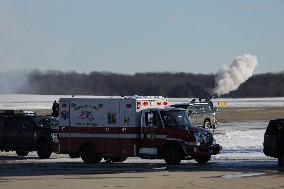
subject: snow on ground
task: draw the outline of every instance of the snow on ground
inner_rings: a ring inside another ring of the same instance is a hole
[[[27,109],[25,110],[32,109],[50,109],[54,100],[58,100],[62,97],[71,97],[71,95],[37,95],[17,94],[0,94],[0,109]],[[234,99],[230,98],[215,98],[212,100],[215,106],[218,106],[218,102],[225,102],[226,107],[284,107],[284,97],[279,97],[277,98],[238,98]],[[169,101],[170,104],[179,103],[190,102],[193,98],[170,98]],[[75,96],[78,97],[83,97],[81,96]]]
[[[234,131],[229,131],[225,134],[224,135],[220,134],[215,136],[217,143],[219,143],[223,148],[222,153],[216,156],[217,159],[250,159],[263,158],[267,157],[263,154],[263,137],[265,132],[264,128],[260,130],[256,130],[242,131],[238,130]]]
[[[218,159],[230,160],[235,159],[244,159],[248,160],[257,159],[267,159],[263,152],[263,145],[264,135],[267,124],[267,122],[262,122],[246,122],[224,123],[220,123],[220,131],[214,135],[216,142],[222,145],[223,149],[221,153],[214,158]]]

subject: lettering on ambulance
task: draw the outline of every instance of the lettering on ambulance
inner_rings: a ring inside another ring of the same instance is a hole
[[[97,126],[97,123],[93,120],[95,120],[95,115],[94,110],[99,110],[99,108],[97,108],[97,106],[87,104],[85,105],[81,105],[77,106],[74,102],[73,104],[72,102],[71,107],[75,113],[76,114],[73,115],[78,115],[78,119],[74,119],[77,120],[81,120],[78,122],[74,122],[75,126]],[[78,113],[75,112],[80,112]]]

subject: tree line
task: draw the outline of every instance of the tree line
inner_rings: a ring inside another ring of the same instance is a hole
[[[207,98],[212,95],[212,90],[215,86],[215,74],[209,74],[175,73],[168,72],[138,73],[132,75],[107,72],[100,72],[82,73],[72,72],[50,71],[43,72],[38,70],[35,70],[28,74],[28,85],[27,85],[16,92],[19,93],[53,95],[104,95],[108,96],[117,95],[121,96],[138,95],[148,96],[153,95],[157,96],[174,97],[186,98],[188,97]],[[224,97],[275,97],[284,96],[284,73],[268,73],[255,75],[246,82],[241,85],[239,89],[228,94],[224,95]]]

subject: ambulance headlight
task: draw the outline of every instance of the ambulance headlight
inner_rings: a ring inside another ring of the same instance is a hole
[[[195,139],[195,143],[198,147],[200,145],[201,137],[201,133],[199,132],[195,132],[194,135]]]
[[[197,132],[193,135],[195,136],[196,144],[198,146],[201,144],[207,144],[209,142],[209,138],[208,138],[206,133],[201,132]]]

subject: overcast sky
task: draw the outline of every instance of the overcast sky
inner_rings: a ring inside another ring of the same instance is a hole
[[[88,73],[92,71],[106,71],[124,73],[131,73],[150,71],[159,71],[203,73],[215,73],[224,64],[230,64],[235,57],[247,53],[257,56],[259,65],[257,69],[257,73],[284,71],[284,1],[280,0],[209,0],[205,1],[199,0],[194,1],[186,0],[112,0],[13,0],[0,0],[0,71],[26,69],[55,70],[84,72]]]

